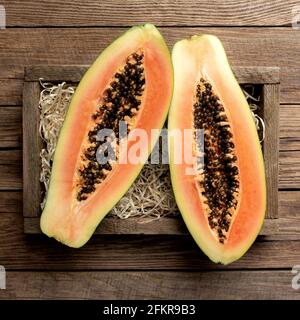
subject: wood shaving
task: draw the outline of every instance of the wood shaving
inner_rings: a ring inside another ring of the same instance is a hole
[[[242,86],[242,90],[245,96],[248,103],[257,129],[260,134],[261,131],[261,136],[260,143],[264,142],[265,136],[265,125],[264,121],[258,114],[260,107],[259,105],[261,100],[260,94],[257,95],[255,92],[255,86],[250,84],[249,84]]]
[[[39,102],[40,114],[39,132],[41,137],[44,142],[44,146],[40,152],[41,164],[40,180],[45,189],[43,200],[40,207],[43,209],[45,205],[51,172],[52,163],[59,133],[63,123],[67,109],[75,89],[75,86],[68,85],[64,82],[56,85],[51,83],[45,83],[40,78],[40,82],[42,89]]]

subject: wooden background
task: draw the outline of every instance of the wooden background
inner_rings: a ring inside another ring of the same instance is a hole
[[[21,122],[23,75],[24,66],[44,64],[90,64],[104,47],[129,26],[147,21],[154,23],[159,27],[170,47],[180,38],[203,32],[218,35],[223,42],[231,64],[238,66],[277,66],[281,67],[280,118],[280,137],[279,210],[286,223],[285,227],[293,229],[300,218],[300,31],[291,29],[292,8],[299,1],[267,0],[162,1],[150,0],[144,1],[52,0],[14,0],[0,2],[5,7],[7,16],[7,28],[0,31],[0,264],[7,269],[7,290],[0,290],[0,298],[232,298],[236,299],[245,298],[283,298],[300,299],[300,292],[291,288],[292,266],[300,263],[300,230],[293,230],[297,235],[280,238],[260,238],[242,259],[227,267],[211,263],[200,251],[189,236],[96,236],[81,250],[69,249],[43,236],[29,236],[23,234],[22,204],[22,165]]]

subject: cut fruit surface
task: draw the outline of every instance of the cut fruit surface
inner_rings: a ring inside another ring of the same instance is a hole
[[[129,188],[139,173],[157,139],[166,118],[171,98],[173,83],[173,73],[169,51],[159,31],[151,23],[146,25],[133,27],[104,50],[83,77],[72,99],[57,143],[46,204],[41,217],[41,228],[44,233],[71,247],[79,247],[86,243],[99,223]],[[129,159],[131,150],[137,143],[140,150],[134,162]],[[147,143],[139,141],[139,136],[134,134],[138,129],[143,129]],[[119,123],[123,123],[123,129],[120,129]],[[158,129],[154,135],[152,129]]]
[[[212,261],[227,264],[236,260],[244,254],[255,240],[263,224],[266,206],[266,189],[263,156],[256,128],[247,102],[231,70],[223,46],[217,37],[209,35],[201,35],[177,42],[173,48],[172,57],[174,69],[174,90],[168,123],[170,148],[170,165],[172,184],[177,204],[182,214],[184,220],[191,234],[198,245]],[[193,161],[178,163],[178,153],[183,152],[178,146],[178,140],[171,135],[175,128],[183,133],[187,129],[192,130],[191,141],[182,141],[189,144],[191,152]],[[197,138],[203,137],[202,141]]]

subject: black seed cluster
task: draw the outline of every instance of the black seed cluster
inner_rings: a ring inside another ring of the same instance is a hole
[[[143,94],[145,86],[145,77],[143,64],[144,60],[144,53],[139,50],[127,57],[126,64],[114,76],[108,88],[104,91],[102,100],[100,105],[91,117],[94,124],[91,130],[88,132],[87,141],[89,145],[83,153],[83,160],[85,164],[83,168],[79,169],[80,181],[77,197],[78,201],[86,200],[89,194],[95,191],[96,185],[102,182],[107,177],[107,172],[112,170],[111,164],[108,162],[104,164],[97,163],[96,154],[98,149],[103,144],[109,142],[109,137],[102,141],[97,141],[97,132],[102,129],[112,129],[115,135],[117,144],[123,137],[119,137],[119,121],[124,121],[126,122],[137,115],[141,104],[141,97]],[[130,129],[127,125],[127,134]],[[105,151],[109,155],[107,150],[103,150],[105,156]]]
[[[238,176],[239,172],[231,128],[224,108],[219,99],[213,91],[211,84],[202,77],[196,91],[196,101],[194,105],[194,125],[195,129],[204,129],[204,165],[202,179],[200,179],[200,187],[204,201],[208,206],[208,220],[210,228],[216,231],[220,243],[224,243],[232,218],[232,209],[236,209],[237,205],[237,195],[239,191],[239,181]]]

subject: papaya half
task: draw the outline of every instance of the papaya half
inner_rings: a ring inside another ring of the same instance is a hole
[[[182,40],[176,43],[172,52],[172,57],[174,72],[174,91],[168,121],[170,152],[170,168],[172,184],[177,204],[189,231],[198,245],[212,261],[227,264],[239,259],[248,249],[256,238],[263,224],[266,207],[266,188],[263,156],[256,128],[248,104],[240,87],[229,65],[225,51],[219,39],[211,35],[201,35]],[[192,161],[177,161],[183,149],[178,147],[179,138],[171,134],[175,129],[181,131],[188,130],[192,131],[190,141],[182,141],[188,145],[185,149],[190,151]],[[200,131],[202,140],[198,141],[197,136]]]
[[[167,115],[173,88],[173,72],[170,53],[163,38],[157,29],[151,23],[146,25],[133,27],[107,47],[99,56],[86,73],[80,82],[69,106],[66,117],[60,132],[53,163],[49,189],[45,207],[42,213],[40,224],[42,231],[47,235],[71,247],[80,247],[87,242],[100,222],[110,210],[121,198],[137,177],[149,155],[158,137]],[[148,143],[140,144],[140,156],[137,161],[126,161],[126,157],[132,148],[137,143],[138,137],[129,136],[138,129],[142,129],[148,139]],[[125,129],[120,132],[120,123],[125,124]],[[98,136],[105,131],[109,129],[108,133]],[[152,129],[158,129],[154,135]],[[121,152],[121,143],[123,147]]]

